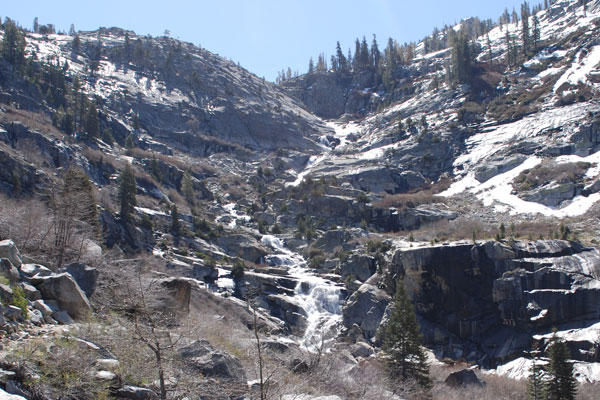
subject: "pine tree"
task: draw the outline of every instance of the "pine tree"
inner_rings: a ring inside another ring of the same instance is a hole
[[[473,58],[472,52],[469,43],[467,34],[462,29],[459,34],[455,34],[451,37],[452,49],[452,74],[455,81],[462,83],[467,83],[470,81],[471,77]]]
[[[361,64],[360,66],[361,59],[360,54],[361,56],[361,47],[360,42],[358,38],[356,38],[355,43],[355,49],[353,63],[353,68],[355,72],[360,71],[361,69]]]
[[[33,32],[35,33],[39,33],[39,26],[38,17],[35,17],[33,23]]]
[[[385,50],[386,62],[393,71],[396,67],[398,61],[397,58],[397,53],[396,46],[394,41],[391,37],[389,38],[388,39],[388,44]]]
[[[80,50],[81,42],[79,35],[75,35],[71,43],[71,49],[72,53],[76,55],[78,54]]]
[[[135,210],[134,208],[137,204],[136,199],[136,182],[134,173],[129,164],[127,164],[118,177],[119,187],[118,195],[120,206],[120,215],[123,220],[127,220],[130,219]]]
[[[193,205],[194,203],[194,187],[192,179],[190,174],[186,171],[183,176],[181,183],[181,191],[188,202],[188,203]]]
[[[314,73],[314,62],[312,56],[309,61],[308,72],[308,74],[310,74]]]
[[[529,23],[530,9],[528,3],[524,2],[521,6],[522,33],[522,38],[523,46],[522,48],[523,56],[526,60],[529,56],[531,45],[531,40],[529,28]]]
[[[341,49],[340,42],[338,41],[336,45],[336,50],[337,64],[340,71],[345,72],[348,70],[347,60],[343,53]]]
[[[370,52],[371,60],[371,65],[376,68],[378,68],[381,56],[381,54],[379,50],[378,45],[375,34],[373,34],[373,39]]]
[[[331,69],[335,72],[338,72],[339,69],[337,59],[334,55],[331,55],[330,60]]]
[[[429,372],[429,368],[426,362],[426,355],[422,347],[423,339],[420,332],[414,309],[404,289],[404,282],[401,280],[397,282],[397,291],[394,300],[394,307],[392,310],[386,330],[384,344],[384,349],[388,354],[387,366],[388,372],[392,378],[401,380],[414,379],[421,385],[426,387],[430,385]]]
[[[131,134],[127,136],[127,137],[124,144],[127,149],[131,149],[135,147],[135,143],[133,134]]]
[[[368,44],[364,35],[361,43],[360,50],[360,61],[361,69],[366,69],[369,65],[370,54]]]
[[[96,107],[94,103],[92,103],[89,108],[85,118],[84,127],[85,132],[87,140],[99,137],[100,131],[98,120],[98,113]]]
[[[537,51],[540,38],[540,33],[539,20],[536,14],[533,19],[533,30],[532,34],[533,46],[533,52],[536,53]]]
[[[180,234],[180,229],[178,211],[177,207],[174,203],[171,208],[171,232],[176,236]]]
[[[8,18],[4,24],[4,33],[0,49],[0,55],[15,67],[21,66],[25,60],[25,40],[20,30],[14,22]]]
[[[573,363],[569,361],[570,353],[566,343],[557,337],[555,332],[548,347],[549,364],[546,368],[548,378],[545,386],[546,396],[546,400],[575,400],[578,385],[574,375]]]
[[[532,359],[532,363],[529,370],[530,373],[527,384],[527,396],[528,400],[543,400],[545,397],[544,386],[545,382],[544,371],[543,366],[539,362],[539,350],[538,352],[535,342],[530,353]]]

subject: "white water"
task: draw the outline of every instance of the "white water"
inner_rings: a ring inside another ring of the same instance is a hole
[[[297,279],[299,283],[295,289],[295,299],[307,313],[307,326],[301,342],[302,346],[308,349],[317,349],[333,338],[337,332],[337,327],[341,320],[342,290],[332,282],[315,275],[308,271],[306,262],[302,256],[286,248],[282,240],[272,235],[266,235],[261,238],[262,243],[272,248],[276,253],[265,257],[270,263],[279,266],[287,267],[291,276]]]
[[[224,220],[228,220],[227,226],[232,229],[236,228],[238,225],[238,221],[242,221],[242,224],[248,223],[251,219],[249,215],[242,214],[236,209],[237,205],[236,203],[230,203],[223,206],[225,213],[216,218],[216,222],[220,223]]]

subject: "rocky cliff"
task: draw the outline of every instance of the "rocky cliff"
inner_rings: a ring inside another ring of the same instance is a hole
[[[424,331],[426,343],[435,351],[438,358],[464,358],[483,365],[492,366],[520,356],[530,349],[534,335],[548,335],[554,328],[584,332],[598,320],[600,256],[597,249],[585,247],[578,243],[563,241],[512,241],[446,245],[392,250],[391,262],[388,267],[372,277],[351,296],[344,311],[344,323],[349,329],[356,323],[366,338],[376,343],[382,340],[391,295],[399,281],[403,283],[413,301]],[[568,339],[574,359],[587,362],[598,362],[596,345],[589,341]]]

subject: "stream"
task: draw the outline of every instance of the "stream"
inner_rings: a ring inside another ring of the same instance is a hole
[[[318,349],[335,337],[341,318],[341,309],[343,301],[343,294],[341,288],[334,283],[316,275],[309,271],[306,262],[302,256],[286,248],[282,240],[272,235],[263,235],[261,242],[273,249],[274,253],[265,258],[270,264],[287,268],[290,275],[299,281],[295,289],[295,299],[307,313],[307,325],[304,335],[301,339],[301,345],[308,349]]]

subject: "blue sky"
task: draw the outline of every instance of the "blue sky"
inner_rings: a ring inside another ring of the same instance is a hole
[[[173,37],[193,43],[237,62],[259,76],[274,80],[279,70],[289,67],[302,73],[306,71],[310,57],[316,58],[321,51],[329,57],[334,52],[336,41],[340,41],[345,53],[350,46],[353,50],[355,38],[365,36],[370,43],[374,33],[382,49],[390,36],[401,43],[419,40],[432,31],[434,27],[453,23],[470,16],[496,20],[505,7],[519,9],[522,0],[421,0],[417,1],[387,0],[210,0],[186,1],[182,0],[144,1],[133,0],[75,1],[24,0],[4,2],[0,9],[0,16],[12,18],[25,27],[31,28],[34,17],[38,16],[40,24],[54,23],[58,30],[67,31],[72,23],[79,30],[94,30],[101,26],[106,27],[116,26],[135,31],[140,34],[162,35],[167,28]],[[531,0],[530,5],[539,3]]]

